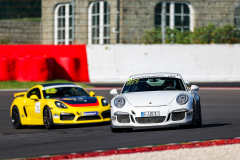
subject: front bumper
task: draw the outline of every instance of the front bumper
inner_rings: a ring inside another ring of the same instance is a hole
[[[192,124],[192,112],[184,112],[184,118],[180,120],[172,119],[174,113],[169,114],[169,117],[162,116],[154,117],[147,117],[147,119],[144,119],[144,117],[135,117],[132,115],[127,115],[127,114],[123,116],[121,115],[115,115],[111,117],[112,125],[113,128],[130,128],[145,127],[158,126],[177,125],[187,125]]]
[[[147,107],[139,108],[141,107],[136,108],[132,107],[132,108],[120,111],[120,109],[114,109],[112,107],[111,120],[112,128],[127,128],[148,127],[160,126],[175,125],[188,125],[193,123],[192,119],[193,113],[192,108],[192,104],[190,103],[188,104],[187,104],[181,108],[175,105],[173,107],[169,106],[153,107]],[[142,117],[140,113],[145,112],[147,111],[160,111],[160,115],[151,117]]]
[[[53,121],[54,124],[75,124],[90,123],[105,122],[109,122],[110,120],[110,110],[111,109],[107,108],[104,110],[97,110],[97,111],[93,109],[86,110],[82,111],[70,112],[72,111],[52,111]],[[91,112],[95,112],[98,114],[90,115],[86,115],[83,113],[89,113]]]

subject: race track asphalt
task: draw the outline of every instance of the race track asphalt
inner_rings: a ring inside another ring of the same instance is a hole
[[[200,90],[202,109],[203,125],[201,128],[187,129],[182,129],[177,126],[145,129],[139,129],[131,132],[119,133],[112,133],[108,124],[75,125],[71,126],[58,126],[51,130],[47,130],[42,126],[30,126],[27,128],[16,130],[11,126],[10,111],[10,106],[14,98],[13,95],[14,91],[0,91],[0,159],[4,159],[30,157],[49,155],[54,155],[74,153],[80,153],[98,150],[106,150],[126,147],[130,147],[176,143],[217,139],[240,137],[240,90]],[[109,100],[113,97],[109,94],[109,90],[95,90],[96,95],[103,95]]]

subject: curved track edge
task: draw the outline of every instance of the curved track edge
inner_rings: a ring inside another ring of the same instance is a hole
[[[181,143],[170,143],[172,144],[145,146],[139,147],[121,148],[110,150],[100,150],[91,152],[81,153],[75,153],[63,155],[47,156],[28,158],[20,158],[18,159],[31,160],[54,160],[67,159],[84,158],[97,157],[102,156],[106,156],[124,154],[128,154],[142,152],[164,151],[169,150],[174,150],[188,148],[197,148],[204,147],[217,146],[235,144],[240,144],[240,137],[235,137],[237,138],[229,139],[222,139],[203,141],[197,141]]]

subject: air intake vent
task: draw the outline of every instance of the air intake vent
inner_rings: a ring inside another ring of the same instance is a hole
[[[110,110],[102,112],[102,117],[105,118],[110,118]]]
[[[98,115],[96,116],[82,116],[77,119],[77,121],[91,120],[97,120],[102,118]]]
[[[172,116],[172,121],[176,121],[183,120],[185,117],[185,112],[176,112],[174,113],[173,111]]]
[[[73,115],[60,115],[60,120],[73,120],[75,117],[74,113]]]
[[[129,115],[117,115],[117,121],[120,123],[130,123],[130,120]]]
[[[164,121],[166,117],[164,116],[158,116],[154,117],[137,117],[135,118],[138,123],[160,123]]]

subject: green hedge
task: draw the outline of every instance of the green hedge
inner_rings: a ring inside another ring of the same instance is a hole
[[[3,44],[9,44],[10,43],[10,39],[11,38],[8,37],[0,39],[0,45]]]
[[[212,24],[209,24],[205,27],[199,27],[194,29],[194,32],[188,31],[186,31],[182,32],[177,29],[174,29],[166,28],[166,34],[165,43],[186,44],[208,44],[212,43],[223,44],[229,43],[230,44],[240,43],[240,29],[236,29],[234,25],[229,25],[229,24],[222,27],[216,27]],[[161,44],[162,42],[162,35],[161,28],[154,28],[154,29],[146,31],[144,33],[142,41],[145,44]]]

